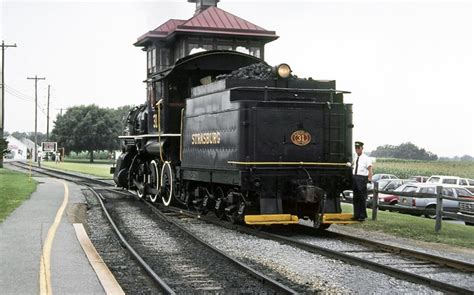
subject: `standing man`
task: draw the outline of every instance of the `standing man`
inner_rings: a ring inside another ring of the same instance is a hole
[[[38,151],[37,155],[37,159],[38,167],[42,168],[41,167],[42,153],[41,151]]]
[[[363,154],[363,143],[356,140],[355,145],[355,149],[357,156],[352,166],[353,168],[353,208],[354,212],[353,217],[354,220],[363,221],[367,218],[366,204],[367,196],[367,183],[371,182],[373,173],[372,168],[372,161],[367,155]]]

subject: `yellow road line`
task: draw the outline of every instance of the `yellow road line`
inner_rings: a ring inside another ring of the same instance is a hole
[[[64,187],[64,195],[62,204],[58,210],[55,218],[53,223],[50,227],[45,241],[43,246],[40,264],[40,294],[52,294],[51,277],[51,253],[52,245],[54,240],[55,234],[59,225],[63,214],[68,202],[69,196],[69,191],[66,182],[58,180],[54,180],[61,183],[62,183]]]
[[[107,294],[125,294],[123,290],[113,275],[96,250],[89,238],[84,228],[82,223],[75,223],[73,225],[76,232],[76,235],[83,249],[101,284]]]

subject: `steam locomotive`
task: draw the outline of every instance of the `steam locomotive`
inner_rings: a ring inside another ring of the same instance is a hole
[[[350,216],[341,212],[339,193],[351,187],[352,127],[352,105],[344,103],[343,96],[347,92],[335,90],[335,81],[300,79],[292,75],[290,67],[284,63],[272,68],[259,58],[239,52],[214,50],[197,53],[180,59],[171,67],[158,73],[148,83],[150,88],[146,103],[133,108],[128,114],[124,135],[119,137],[123,143],[122,152],[117,161],[113,177],[117,186],[136,191],[138,196],[169,206],[174,205],[191,207],[203,214],[212,211],[219,217],[230,221],[251,224],[295,224],[302,218],[313,220],[316,228],[326,228],[332,223],[349,223]]]

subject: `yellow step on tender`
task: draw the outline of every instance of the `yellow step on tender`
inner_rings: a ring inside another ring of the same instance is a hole
[[[244,220],[246,224],[253,225],[261,225],[282,224],[296,224],[300,221],[296,215],[286,214],[268,214],[266,215],[245,215]]]
[[[353,224],[358,223],[360,222],[356,220],[352,220],[354,214],[350,213],[326,213],[323,215],[323,219],[322,223],[325,224]]]

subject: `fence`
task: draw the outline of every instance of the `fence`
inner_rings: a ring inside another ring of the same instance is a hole
[[[398,196],[403,196],[421,198],[434,198],[437,200],[436,205],[436,209],[416,208],[406,208],[395,205],[384,205],[383,208],[398,211],[416,211],[426,213],[436,213],[435,232],[440,232],[442,225],[442,218],[446,217],[467,222],[474,224],[474,215],[469,215],[458,212],[457,213],[447,212],[443,210],[443,199],[463,202],[474,203],[474,199],[464,198],[458,198],[442,195],[443,187],[441,186],[436,186],[436,193],[432,194],[428,193],[400,192],[392,191],[379,191],[377,181],[374,184],[374,190],[372,204],[372,220],[377,220],[377,215],[379,207],[379,193],[388,194]]]

